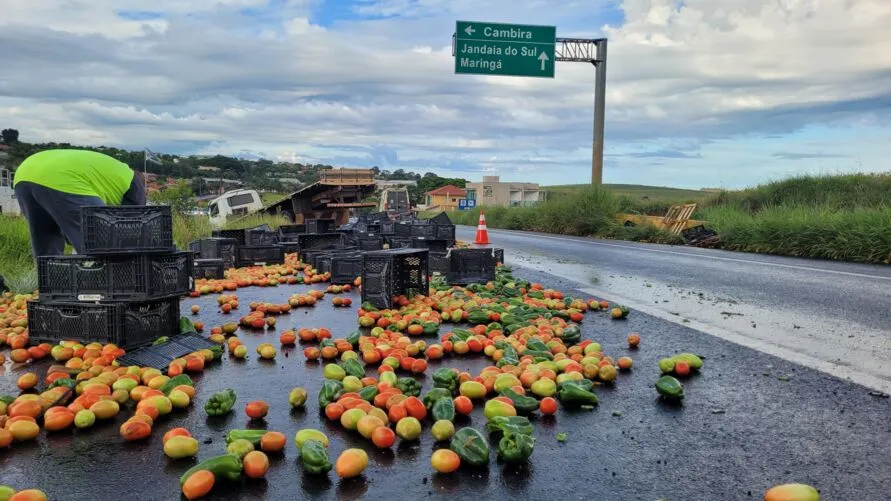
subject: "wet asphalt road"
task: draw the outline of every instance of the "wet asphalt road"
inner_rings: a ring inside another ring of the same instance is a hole
[[[882,500],[891,489],[891,428],[889,399],[871,397],[860,386],[634,311],[627,321],[613,321],[600,314],[589,314],[583,325],[584,336],[601,342],[607,355],[632,355],[635,369],[621,375],[614,386],[598,388],[601,405],[593,411],[559,412],[554,418],[535,420],[536,448],[528,466],[501,465],[493,456],[487,469],[463,469],[452,476],[435,475],[428,460],[435,447],[427,422],[420,442],[398,442],[391,451],[376,451],[364,438],[320,419],[316,396],[322,381],[321,365],[305,363],[299,346],[279,355],[275,362],[260,361],[252,349],[262,341],[277,344],[277,333],[289,327],[327,327],[342,338],[355,329],[354,309],[334,311],[328,297],[313,309],[300,309],[279,318],[278,329],[265,333],[238,332],[249,349],[249,360],[237,361],[226,356],[195,381],[199,392],[191,408],[158,421],[149,440],[129,445],[118,437],[118,425],[133,412],[125,409],[114,422],[99,424],[90,430],[58,432],[0,453],[0,484],[42,488],[53,500],[102,499],[179,500],[178,478],[195,460],[168,461],[161,450],[161,437],[170,427],[185,426],[202,442],[198,460],[225,453],[225,431],[249,426],[242,407],[250,400],[265,399],[272,407],[262,427],[283,432],[290,438],[283,456],[273,457],[266,480],[218,485],[207,499],[479,499],[590,499],[698,501],[760,499],[769,485],[802,481],[820,487],[826,500]],[[332,463],[346,447],[365,447],[372,459],[363,477],[341,482],[332,472],[321,478],[302,475],[292,437],[298,429],[318,428],[330,435]],[[706,361],[702,373],[686,381],[686,399],[681,407],[660,403],[652,386],[658,376],[657,359],[682,351],[700,353]],[[201,407],[215,390],[232,387],[239,393],[235,411],[225,418],[208,418]],[[289,295],[310,287],[290,286],[271,289],[246,288],[237,292],[243,308],[253,300],[284,302]],[[183,312],[194,303],[203,306],[199,317],[208,327],[224,323],[213,296],[183,301]],[[477,371],[487,363],[483,357],[451,358],[430,365],[430,373],[441,365]],[[294,386],[305,386],[311,394],[305,411],[290,412],[286,394]],[[539,272],[518,269],[518,274],[571,293],[572,283]],[[7,366],[0,374],[0,394],[13,393],[15,379],[24,369]],[[630,331],[641,331],[641,349],[630,352],[624,340]],[[469,420],[456,424],[484,428],[480,405]],[[555,440],[560,431],[568,434],[565,444]]]
[[[572,280],[577,287],[618,299],[668,320],[696,323],[699,329],[763,351],[844,377],[891,394],[891,266],[859,264],[694,248],[499,230],[490,230],[490,241],[518,258],[521,264]],[[475,228],[458,227],[457,238],[474,241]]]

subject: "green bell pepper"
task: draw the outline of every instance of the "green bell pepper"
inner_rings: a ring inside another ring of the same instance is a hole
[[[544,351],[530,350],[528,349],[522,353],[523,356],[530,356],[537,361],[548,360],[553,360],[553,354],[548,351]]]
[[[599,400],[595,393],[585,390],[581,386],[574,384],[567,384],[570,382],[566,382],[559,387],[557,395],[559,400],[565,405],[595,405],[599,404]]]
[[[409,396],[413,396],[417,397],[421,395],[422,385],[412,377],[400,377],[397,381],[394,387],[398,388],[404,395]]]
[[[328,404],[336,401],[343,393],[343,383],[336,380],[325,380],[319,392],[318,399],[320,409],[324,409]]]
[[[575,344],[581,341],[581,332],[577,324],[571,324],[564,329],[560,337],[564,344],[568,346]]]
[[[526,347],[527,351],[546,352],[550,353],[550,348],[543,342],[538,338],[533,337],[526,341]]]
[[[170,379],[163,385],[158,390],[167,395],[176,387],[181,385],[185,385],[189,386],[194,387],[194,384],[192,380],[188,375],[184,374],[180,374]]]
[[[489,317],[486,311],[479,309],[472,311],[468,313],[468,322],[472,324],[484,324],[489,322]]]
[[[455,370],[448,368],[441,368],[433,373],[434,388],[441,388],[447,390],[453,395],[458,389],[458,378],[459,374]]]
[[[505,345],[502,351],[502,357],[498,361],[496,365],[498,367],[502,367],[505,365],[511,365],[515,366],[519,365],[519,359],[518,355],[516,351],[513,347],[509,345]]]
[[[433,406],[438,400],[446,398],[452,400],[452,394],[448,389],[435,387],[427,392],[424,396],[422,400],[425,406],[429,410],[431,410]]]
[[[679,400],[684,398],[684,391],[682,383],[677,379],[671,376],[666,375],[659,378],[655,384],[657,391],[661,397],[670,400]]]
[[[179,323],[180,330],[180,334],[185,334],[189,333],[193,334],[197,334],[197,330],[195,328],[194,324],[190,318],[186,316],[181,316]]]
[[[182,475],[180,479],[180,483],[181,487],[185,484],[189,477],[198,471],[207,470],[213,474],[216,480],[226,479],[224,480],[238,481],[241,477],[243,466],[239,456],[232,454],[227,454],[207,459],[191,468]]]
[[[300,456],[302,464],[307,473],[315,475],[323,475],[330,471],[332,468],[327,451],[322,443],[316,440],[306,440],[303,444],[300,451]]]
[[[521,415],[527,415],[539,409],[539,403],[537,399],[525,395],[521,395],[517,393],[510,388],[505,388],[499,393],[512,401],[517,413]]]
[[[530,435],[514,433],[507,431],[498,443],[497,452],[498,456],[508,463],[520,463],[526,461],[531,455],[534,449],[535,438]]]
[[[360,398],[368,402],[372,402],[379,392],[377,386],[371,385],[362,388],[358,393]]]
[[[468,331],[461,329],[454,329],[451,334],[450,339],[453,343],[459,341],[466,341],[472,337],[472,334]]]
[[[214,393],[206,403],[204,408],[208,415],[213,416],[219,416],[224,415],[230,412],[236,401],[236,394],[234,390],[230,388]]]
[[[227,434],[225,439],[227,444],[229,444],[236,440],[241,439],[247,440],[253,444],[255,448],[259,448],[262,436],[266,434],[268,430],[251,429],[249,430],[230,430]]]
[[[356,377],[360,379],[365,377],[365,369],[363,364],[356,359],[349,359],[343,362],[343,367],[347,375]]]
[[[354,348],[358,346],[361,334],[359,331],[355,331],[346,338],[346,341],[351,344]]]
[[[495,416],[486,423],[486,430],[490,432],[496,432],[522,434],[532,435],[533,431],[532,425],[528,418],[521,416]]]
[[[462,462],[475,466],[479,466],[486,465],[489,460],[489,445],[482,433],[473,428],[465,427],[457,431],[450,442],[450,448],[461,458]]]
[[[379,311],[377,307],[376,307],[371,303],[367,301],[363,303],[362,303],[360,307],[363,310],[367,312],[374,312]]]
[[[439,324],[435,322],[425,322],[421,324],[423,329],[423,335],[434,335],[438,333],[439,329]]]
[[[78,382],[73,379],[69,378],[61,378],[54,381],[49,385],[47,386],[46,390],[48,390],[56,387],[63,386],[70,388],[76,386]]]
[[[582,389],[586,391],[592,391],[594,387],[593,381],[586,379],[576,381],[565,381],[557,385],[558,390],[568,385],[577,387]]]
[[[436,400],[432,408],[432,416],[435,421],[443,420],[454,421],[455,417],[455,409],[454,402],[450,395],[449,396]]]

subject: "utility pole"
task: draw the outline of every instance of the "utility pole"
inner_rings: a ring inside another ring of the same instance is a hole
[[[595,68],[595,93],[592,153],[592,176],[591,183],[597,185],[602,184],[603,172],[605,105],[607,39],[581,39],[557,38],[555,50],[556,60],[567,62],[584,62],[593,64]]]

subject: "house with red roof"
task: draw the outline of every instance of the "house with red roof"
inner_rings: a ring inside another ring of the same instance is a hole
[[[450,184],[425,193],[426,197],[426,209],[431,210],[452,211],[458,209],[458,200],[466,198],[466,190]]]

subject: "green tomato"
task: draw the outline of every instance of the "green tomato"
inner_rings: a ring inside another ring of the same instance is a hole
[[[432,434],[435,440],[440,441],[445,441],[451,439],[455,432],[454,424],[451,421],[443,419],[435,422],[431,429]]]
[[[386,382],[391,384],[395,384],[398,380],[398,377],[395,372],[389,371],[380,373],[379,378],[380,382]]]
[[[342,381],[344,388],[344,392],[357,392],[363,388],[363,384],[359,378],[354,376],[345,376]]]
[[[421,424],[415,417],[404,417],[396,424],[396,434],[405,441],[417,440],[421,434]]]
[[[325,366],[323,374],[326,379],[329,379],[342,381],[346,376],[346,372],[342,367],[335,363],[330,363]]]

